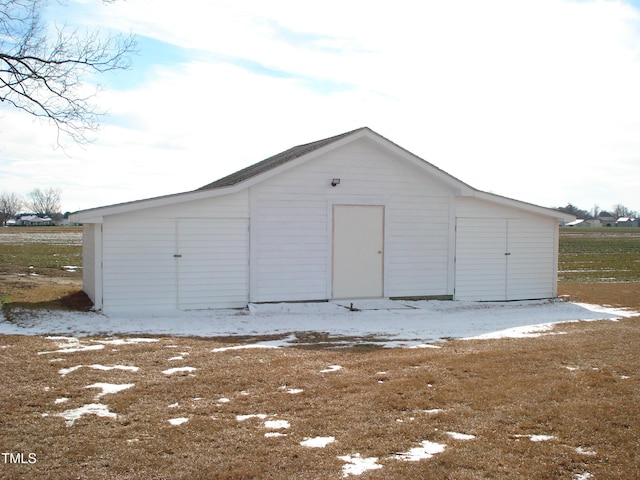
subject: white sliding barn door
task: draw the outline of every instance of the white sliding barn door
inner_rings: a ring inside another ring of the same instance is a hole
[[[538,221],[522,219],[467,218],[458,218],[456,226],[456,238],[455,299],[460,300],[470,300],[493,301],[548,298],[555,296],[555,273],[556,263],[555,243],[556,241],[554,220]]]
[[[374,298],[383,296],[384,206],[344,205],[334,205],[333,213],[333,298]]]
[[[177,245],[175,257],[177,264],[177,303],[179,309],[239,308],[246,306],[248,299],[248,220],[241,218],[179,218],[177,225]]]

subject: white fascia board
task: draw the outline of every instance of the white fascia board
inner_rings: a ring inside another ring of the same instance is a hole
[[[477,190],[473,193],[473,197],[486,201],[498,204],[504,206],[514,208],[535,214],[554,218],[559,221],[567,222],[577,219],[574,215],[565,213],[560,211],[513,199]]]
[[[244,185],[241,186],[235,185],[233,186],[207,190],[199,190],[141,200],[84,210],[72,213],[69,217],[71,221],[79,223],[102,223],[103,217],[113,215],[126,213],[151,208],[160,207],[209,198],[230,194],[235,192],[244,188]]]

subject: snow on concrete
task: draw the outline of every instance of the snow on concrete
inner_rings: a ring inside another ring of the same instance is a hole
[[[169,335],[211,337],[216,336],[241,336],[282,335],[281,339],[257,344],[272,347],[298,343],[297,332],[322,332],[335,337],[365,338],[369,343],[373,337],[380,345],[390,347],[423,345],[454,338],[497,338],[486,334],[501,332],[501,336],[541,335],[547,333],[554,323],[583,320],[616,319],[640,314],[626,309],[551,300],[500,302],[411,301],[386,301],[352,300],[357,311],[352,311],[335,302],[263,304],[252,304],[245,310],[216,310],[177,312],[164,316],[147,316],[132,313],[115,316],[106,316],[97,312],[32,311],[15,317],[21,320],[8,321],[0,311],[0,334],[39,335],[60,334],[78,336],[101,335]],[[50,337],[60,339],[60,350],[39,353],[69,353],[103,348],[105,344],[115,345],[157,341],[149,338],[136,338],[96,341],[89,345],[80,346],[74,337]],[[213,351],[224,351],[238,347],[223,347]],[[367,309],[370,303],[377,309]]]

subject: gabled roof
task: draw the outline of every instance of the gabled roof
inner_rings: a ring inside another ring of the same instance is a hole
[[[293,167],[357,139],[366,138],[392,153],[419,167],[445,184],[459,195],[473,197],[501,205],[508,206],[566,221],[573,220],[575,216],[547,208],[480,191],[472,187],[380,135],[367,127],[363,127],[345,133],[309,143],[296,146],[268,158],[190,192],[186,192],[91,209],[73,213],[70,219],[75,222],[96,222],[101,223],[104,216],[130,212],[143,209],[180,203],[233,193],[262,181],[285,170]]]
[[[362,127],[345,133],[320,140],[305,144],[296,146],[229,175],[197,189],[198,190],[205,190],[223,187],[231,186],[282,165],[337,141],[361,131],[370,130],[366,127]]]

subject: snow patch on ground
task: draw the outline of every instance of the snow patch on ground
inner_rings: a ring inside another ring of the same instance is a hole
[[[118,365],[110,366],[105,366],[97,364],[86,366],[88,368],[96,370],[108,371],[113,370],[119,370],[135,372],[139,371],[139,367],[133,366]],[[58,373],[62,376],[65,376],[85,366],[84,365],[76,365],[76,366],[65,368],[60,369]]]
[[[328,373],[337,371],[342,369],[344,367],[337,365],[330,365],[332,366],[328,366],[326,369],[320,370],[320,373]]]
[[[178,367],[172,368],[162,371],[163,374],[167,375],[171,375],[175,373],[184,372],[191,372],[196,370],[196,368],[188,366],[184,367]]]
[[[177,426],[182,424],[188,422],[189,419],[185,417],[178,417],[180,418],[176,418],[170,419],[168,420],[171,425]]]
[[[474,435],[461,433],[453,432],[445,432],[452,438],[458,440],[471,440],[476,438]]]
[[[536,434],[523,435],[517,434],[519,435],[514,435],[514,438],[528,438],[533,442],[541,442],[555,440],[556,438],[555,436],[549,435],[534,435]]]
[[[264,422],[264,426],[265,428],[274,430],[281,429],[286,429],[290,428],[290,424],[288,421],[284,420],[268,420]]]
[[[301,447],[302,446],[313,448],[324,448],[329,444],[335,442],[335,439],[332,435],[327,437],[320,437],[306,438],[300,442]]]
[[[378,457],[370,457],[364,458],[358,453],[352,455],[338,456],[339,459],[348,463],[342,467],[343,477],[346,477],[350,475],[359,475],[369,470],[381,469],[383,466],[377,463]]]
[[[417,461],[430,458],[436,454],[443,452],[446,447],[446,445],[428,441],[422,441],[420,447],[415,447],[406,452],[394,454],[392,458],[404,461]]]
[[[280,348],[276,346],[265,345],[259,344],[250,344],[248,345],[242,345],[227,347],[214,348],[212,351],[213,353],[228,351],[247,349],[258,348],[266,349],[273,348]]]
[[[41,355],[53,353],[73,353],[85,351],[98,350],[104,349],[104,345],[99,344],[89,345],[82,344],[78,338],[74,337],[68,337],[50,336],[44,338],[55,341],[59,349],[59,350],[38,352],[38,355]],[[0,319],[0,327],[2,325],[1,318]]]
[[[283,386],[279,388],[289,394],[299,394],[303,392],[304,391],[303,389],[295,388],[287,388],[287,386]]]
[[[577,453],[588,456],[595,456],[596,454],[596,452],[592,450],[586,449],[580,446],[575,449],[576,453]]]
[[[75,409],[68,410],[56,415],[64,418],[68,427],[72,426],[76,420],[85,415],[95,415],[101,417],[117,418],[116,414],[109,411],[107,405],[93,403],[91,404],[87,404]]]
[[[132,387],[136,384],[121,384],[99,383],[94,383],[96,384],[89,385],[83,388],[97,388],[103,390],[96,395],[95,399],[97,400],[104,395],[109,394],[116,393]]]
[[[110,345],[132,345],[140,343],[154,343],[159,341],[158,339],[150,338],[125,338],[121,339],[101,340],[93,340],[96,342],[101,344]]]
[[[245,415],[238,415],[236,416],[236,420],[240,422],[250,419],[254,418],[263,419],[267,418],[267,414],[249,414]]]

